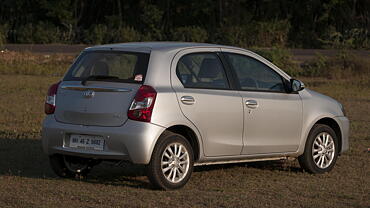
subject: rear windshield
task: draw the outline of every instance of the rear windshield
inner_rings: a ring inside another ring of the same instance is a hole
[[[91,51],[89,52],[83,52],[69,70],[64,78],[64,81],[83,80],[89,77],[94,76],[104,76],[115,77],[115,79],[107,80],[105,79],[104,81],[120,82],[139,83],[144,83],[145,77],[147,71],[149,58],[150,54],[146,53],[123,52],[109,51]]]

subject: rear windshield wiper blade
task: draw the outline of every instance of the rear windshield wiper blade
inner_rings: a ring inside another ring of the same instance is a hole
[[[116,76],[112,76],[96,75],[91,75],[93,76],[89,76],[82,80],[81,84],[84,85],[85,85],[87,81],[100,80],[116,80],[120,78]]]

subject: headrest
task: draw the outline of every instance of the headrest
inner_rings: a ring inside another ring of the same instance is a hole
[[[109,67],[106,63],[102,61],[97,61],[99,62],[95,63],[94,68],[93,75],[95,75],[108,76],[109,74]]]
[[[198,72],[198,77],[201,78],[216,78],[222,71],[221,65],[220,64],[218,60],[214,58],[207,58],[202,61],[199,73]]]

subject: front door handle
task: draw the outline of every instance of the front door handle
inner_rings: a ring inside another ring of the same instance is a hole
[[[258,105],[257,101],[253,100],[247,100],[245,103],[248,108],[254,109],[258,107]]]
[[[181,97],[181,101],[183,104],[190,105],[191,105],[195,103],[195,99],[191,96],[183,96]]]

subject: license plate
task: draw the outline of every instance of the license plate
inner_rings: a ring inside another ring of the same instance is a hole
[[[73,134],[71,135],[70,136],[70,142],[69,146],[73,148],[82,148],[87,149],[100,150],[100,151],[104,150],[104,145],[105,141],[101,136],[83,135],[79,135]]]

